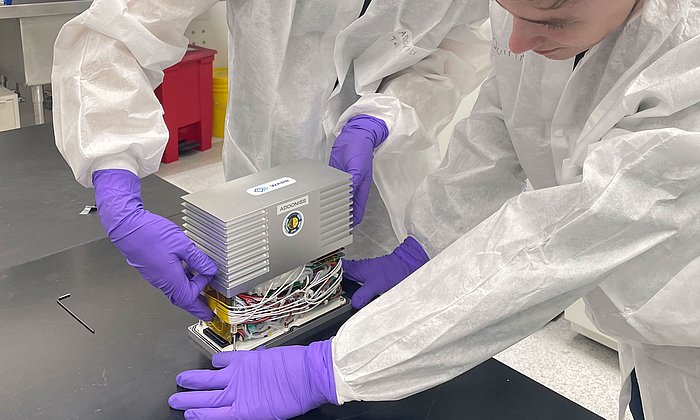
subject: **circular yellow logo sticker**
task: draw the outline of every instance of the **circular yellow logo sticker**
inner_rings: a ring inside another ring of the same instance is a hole
[[[283,221],[283,231],[286,236],[290,237],[294,236],[300,232],[303,226],[304,220],[303,214],[299,211],[293,211],[288,214]]]

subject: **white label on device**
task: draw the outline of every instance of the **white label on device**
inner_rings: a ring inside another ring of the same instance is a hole
[[[309,204],[309,199],[308,195],[307,195],[279,205],[277,207],[277,215],[285,213],[294,209],[300,208]]]
[[[255,196],[264,194],[275,190],[281,188],[294,184],[297,181],[288,177],[283,177],[264,184],[253,187],[246,190],[247,193]]]

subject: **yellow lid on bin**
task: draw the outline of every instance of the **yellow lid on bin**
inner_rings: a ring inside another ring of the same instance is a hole
[[[226,91],[228,88],[228,68],[214,68],[213,73],[212,85],[214,91],[222,91],[220,90]]]

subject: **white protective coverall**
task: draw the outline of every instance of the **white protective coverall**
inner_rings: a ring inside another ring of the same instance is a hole
[[[507,49],[513,18],[495,2],[491,4],[493,74],[486,80],[471,116],[456,126],[447,154],[439,169],[422,182],[407,211],[408,230],[423,246],[433,260],[351,318],[332,341],[335,378],[340,400],[389,400],[402,398],[449,380],[536,331],[582,295],[598,328],[619,340],[623,385],[621,418],[629,398],[629,373],[636,367],[646,419],[700,419],[700,137],[700,0],[646,0],[625,25],[589,51],[573,72],[573,60],[552,61],[533,53],[515,54]],[[520,193],[529,177],[536,191]]]
[[[398,240],[406,236],[403,221],[407,202],[422,179],[440,164],[436,136],[452,118],[462,98],[480,84],[488,73],[488,24],[482,25],[489,13],[486,1],[437,1],[411,0],[375,1],[359,20],[363,0],[281,0],[272,2],[253,0],[229,0],[227,6],[230,35],[230,90],[223,157],[226,179],[232,179],[303,157],[327,161],[336,135],[351,117],[362,112],[385,120],[390,135],[375,154],[374,179],[388,209]],[[186,50],[187,41],[183,34],[190,21],[213,4],[216,0],[95,0],[88,10],[65,25],[55,43],[53,78],[56,143],[80,183],[90,187],[92,171],[113,168],[128,169],[142,177],[156,171],[168,137],[160,106],[152,91],[162,81],[162,70],[180,60]]]

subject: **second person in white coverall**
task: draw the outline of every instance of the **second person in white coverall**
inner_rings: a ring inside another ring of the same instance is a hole
[[[389,255],[362,262],[353,274],[382,295],[346,322],[333,339],[300,346],[214,355],[212,362],[220,370],[188,371],[177,376],[178,385],[195,390],[171,396],[170,406],[186,410],[186,418],[288,418],[323,404],[360,400],[391,400],[406,397],[451,379],[534,332],[580,297],[585,297],[593,322],[604,332],[618,339],[623,382],[620,419],[630,398],[632,371],[637,374],[644,419],[700,419],[700,240],[700,0],[501,0],[490,2],[493,72],[483,85],[472,114],[455,128],[448,152],[440,167],[420,184],[407,210],[406,225],[412,242]],[[536,190],[522,192],[528,178]]]
[[[488,14],[486,1],[427,2],[419,0],[373,1],[359,20],[364,1],[284,0],[279,1],[229,0],[227,17],[231,34],[230,95],[225,133],[223,159],[227,180],[303,157],[329,162],[353,174],[355,224],[360,222],[373,175],[396,232],[386,231],[390,247],[406,236],[403,220],[408,200],[420,181],[440,163],[436,135],[451,119],[461,99],[483,81],[488,71],[488,24],[481,28]],[[211,311],[197,296],[215,270],[214,263],[172,224],[142,208],[138,178],[156,172],[168,137],[160,105],[152,91],[162,81],[163,69],[177,62],[186,51],[187,41],[183,34],[190,21],[213,4],[216,0],[95,0],[88,10],[66,24],[56,40],[52,80],[55,106],[54,116],[56,143],[80,183],[86,186],[94,185],[100,218],[112,241],[142,276],[165,293],[172,302],[202,319],[210,319]],[[198,274],[192,277],[180,267],[180,260]],[[377,148],[374,166],[372,160],[373,148]]]

